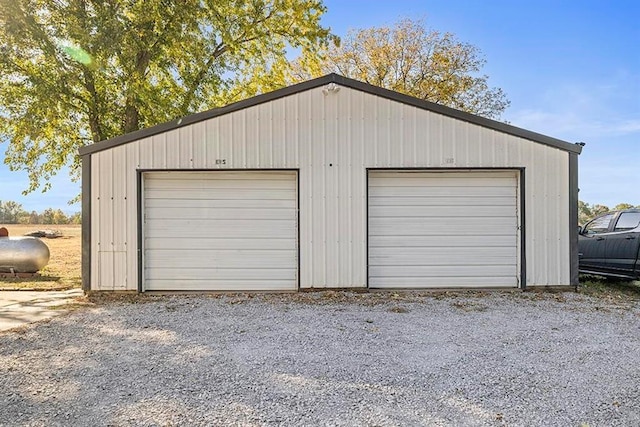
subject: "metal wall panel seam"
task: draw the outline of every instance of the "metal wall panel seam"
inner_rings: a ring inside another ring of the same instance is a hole
[[[324,265],[325,275],[324,287],[328,287],[331,282],[335,283],[336,279],[337,259],[334,246],[335,228],[335,223],[336,199],[333,175],[333,168],[329,166],[335,158],[335,123],[332,119],[332,112],[336,94],[328,94],[323,97],[323,107],[322,111],[324,124],[322,128],[323,135],[322,142],[324,150],[324,159],[322,167],[325,186],[324,197],[324,210],[323,214],[324,230],[324,241],[325,261]]]
[[[101,231],[99,227],[101,215],[101,209],[99,197],[100,193],[100,181],[101,177],[99,164],[100,160],[100,155],[91,155],[90,159],[91,163],[92,173],[91,186],[92,190],[91,213],[91,258],[91,288],[94,290],[100,290],[99,271],[99,264],[98,247],[99,235]]]
[[[549,234],[555,227],[556,221],[545,222],[546,222],[546,226],[542,228],[542,237],[544,244],[544,255],[542,258],[544,262],[544,266],[543,270],[545,274],[544,281],[545,285],[550,285],[550,274],[549,257],[552,256],[552,252],[549,247]],[[544,206],[548,209],[552,206],[552,202],[549,197],[549,188],[550,184],[549,175],[554,172],[549,167],[549,159],[545,152],[540,151],[543,161],[543,170],[546,172],[542,174],[543,189],[542,196],[543,194]],[[547,216],[545,211],[544,216],[545,218]],[[557,212],[555,209],[552,210]]]
[[[269,130],[267,134],[269,135],[269,166],[273,167],[274,155],[274,139],[273,118],[274,116],[273,111],[274,107],[274,103],[269,103],[269,117],[268,126]],[[285,123],[288,121],[286,119],[282,121]]]
[[[180,128],[167,133],[166,136],[166,168],[184,168],[184,160],[182,157],[182,151],[186,141],[181,140],[181,134],[185,132],[186,128]]]
[[[330,106],[332,127],[330,130],[332,133],[332,149],[333,153],[329,161],[328,171],[331,177],[332,190],[333,194],[333,218],[331,243],[335,267],[333,280],[329,282],[335,284],[332,286],[344,287],[341,258],[342,252],[341,235],[342,217],[341,212],[347,207],[342,202],[340,195],[340,189],[339,180],[341,171],[345,162],[339,145],[339,129],[338,108],[339,104],[338,99],[343,96],[339,94],[331,94],[332,102]]]
[[[313,150],[314,150],[311,98],[310,93],[301,94],[302,101],[300,102],[299,113],[301,117],[305,117],[304,111],[307,112],[305,121],[306,127],[306,131],[300,135],[306,135],[305,146],[307,150],[305,164],[301,164],[301,168],[304,167],[306,179],[305,184],[302,188],[308,190],[303,195],[306,206],[306,210],[302,212],[304,219],[305,232],[308,237],[308,243],[307,262],[302,263],[303,268],[307,271],[307,279],[306,288],[312,288],[314,285],[314,279],[316,270],[314,261],[316,254],[314,243],[317,239],[315,227],[313,221],[313,212],[315,200],[314,193],[315,183]]]
[[[123,146],[113,150],[114,154],[114,166],[117,164],[114,175],[113,205],[114,217],[114,221],[119,221],[120,225],[114,228],[114,287],[121,290],[126,289],[126,262],[123,271],[122,258],[122,254],[127,252],[126,239],[126,235],[128,227],[128,218],[126,210],[126,173],[129,166],[126,151],[127,147]]]
[[[114,227],[113,196],[113,149],[100,156],[100,169],[102,174],[99,182],[100,186],[100,191],[99,196],[101,209],[102,207],[108,220],[100,223],[100,228],[101,232],[99,236],[98,247],[99,256],[98,257],[101,287],[107,286],[109,290],[114,290],[113,253],[113,231]]]
[[[461,166],[469,167],[471,162],[470,161],[471,158],[470,153],[470,141],[469,136],[470,128],[466,125],[463,129],[464,151],[465,164]],[[456,152],[456,157],[458,157],[458,155]]]
[[[127,146],[128,170],[126,171],[127,191],[126,195],[127,203],[126,212],[128,225],[127,232],[127,254],[126,258],[127,266],[127,290],[137,290],[137,283],[138,279],[137,268],[137,229],[138,225],[137,218],[137,201],[136,197],[137,191],[137,170],[140,166],[140,144],[131,144]]]
[[[327,108],[326,97],[323,102],[319,104],[323,106],[320,110],[322,123],[318,130],[320,136],[319,139],[321,147],[322,159],[320,166],[322,186],[322,216],[320,220],[322,227],[322,241],[324,256],[324,261],[322,264],[323,278],[321,282],[322,287],[327,288],[330,277],[329,271],[335,268],[335,264],[330,265],[333,255],[329,253],[329,231],[331,218],[328,214],[328,203],[333,202],[332,198],[328,196],[330,192],[329,178],[327,173],[328,155],[327,150],[330,149],[328,142],[327,129],[327,115],[326,108]]]
[[[161,152],[162,153],[161,162],[161,167],[166,169],[167,168],[171,167],[168,161],[169,157],[169,144],[167,140],[170,134],[170,132],[161,135],[162,145],[163,148]]]
[[[240,136],[242,156],[243,160],[243,165],[242,163],[243,168],[248,168],[247,138],[247,125],[246,121],[247,109],[242,109],[240,116],[240,124],[241,122],[240,132],[241,136]],[[236,139],[234,139],[234,145],[236,145]],[[259,163],[259,157],[257,157],[258,161]],[[258,155],[260,150],[258,149]],[[255,166],[258,167],[258,165]]]
[[[525,197],[529,202],[529,209],[526,213],[528,228],[527,244],[530,249],[527,255],[527,264],[528,268],[527,275],[529,282],[528,284],[534,285],[538,279],[537,274],[537,270],[534,269],[537,260],[536,253],[537,246],[535,237],[537,232],[536,221],[533,220],[539,217],[535,212],[541,204],[536,199],[536,192],[535,190],[539,185],[536,179],[538,175],[536,168],[532,167],[527,175],[529,183]],[[528,146],[528,163],[534,165],[537,163],[533,146]]]
[[[547,271],[547,276],[546,285],[555,285],[559,283],[561,268],[556,267],[562,262],[559,256],[559,247],[560,245],[558,231],[561,227],[560,222],[566,221],[566,215],[562,215],[557,202],[558,191],[552,191],[558,189],[557,180],[559,172],[557,168],[557,160],[555,156],[553,157],[547,157],[548,171],[547,176],[551,175],[550,179],[547,179],[547,184],[545,190],[545,194],[547,201],[548,209],[557,213],[558,220],[551,222],[547,221],[547,226],[545,232],[545,239]]]

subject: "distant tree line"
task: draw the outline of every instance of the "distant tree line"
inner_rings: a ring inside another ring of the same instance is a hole
[[[23,209],[22,204],[12,201],[0,201],[0,224],[81,224],[81,213],[77,212],[71,215],[67,215],[60,209],[48,208],[41,212],[33,211],[29,212]]]
[[[81,224],[81,213],[77,212],[71,215],[67,215],[60,209],[56,209],[48,208],[41,212],[33,211],[29,212],[24,210],[21,204],[13,201],[0,201],[0,224]],[[599,204],[590,205],[589,203],[578,201],[579,224],[583,225],[590,220],[607,212],[620,210],[634,208],[634,205],[626,203],[621,203],[611,208],[605,205]],[[638,204],[635,208],[640,208]]]
[[[582,201],[578,201],[579,224],[583,225],[590,220],[598,216],[606,213],[610,211],[615,211],[634,208],[634,205],[626,203],[621,203],[610,209],[610,208],[604,205],[598,204],[591,205]],[[640,205],[637,205],[636,208],[640,208]]]

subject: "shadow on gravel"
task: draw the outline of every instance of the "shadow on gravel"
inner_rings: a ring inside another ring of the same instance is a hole
[[[564,304],[505,295],[441,298],[373,297],[326,303],[327,295],[304,297],[301,304],[296,297],[155,297],[107,302],[15,334],[0,335],[0,425],[227,425],[453,425],[532,424],[536,425],[633,424],[640,419],[635,410],[639,402],[637,365],[628,357],[640,351],[637,312],[564,311],[564,306],[580,299],[573,293]]]

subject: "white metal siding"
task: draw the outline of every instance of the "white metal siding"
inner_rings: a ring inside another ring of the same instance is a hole
[[[433,172],[399,171],[395,172],[371,171],[369,177],[369,286],[373,288],[514,287],[518,286],[519,267],[518,258],[519,251],[517,177],[514,171],[488,172]]]
[[[320,87],[109,149],[92,155],[92,289],[137,289],[136,169],[299,169],[300,237],[300,287],[366,287],[366,168],[494,168],[525,168],[524,190],[526,233],[526,285],[569,285],[569,222],[568,153],[521,138],[341,86],[340,92],[324,95]],[[216,164],[217,158],[226,160],[226,164]]]
[[[297,221],[296,172],[219,172],[144,172],[144,281],[146,290],[297,290]]]

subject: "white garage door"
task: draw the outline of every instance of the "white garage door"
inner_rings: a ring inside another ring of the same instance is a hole
[[[516,171],[474,172],[423,172],[397,171],[393,172],[371,171],[369,177],[369,287],[374,288],[435,288],[458,287],[518,287],[519,268],[518,253],[518,182]]]
[[[297,290],[297,184],[296,173],[287,171],[259,172],[248,171],[216,172],[146,172],[144,176],[144,290]]]

